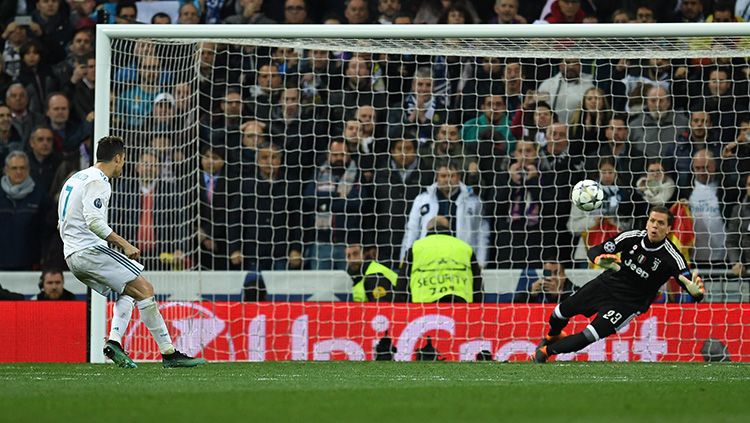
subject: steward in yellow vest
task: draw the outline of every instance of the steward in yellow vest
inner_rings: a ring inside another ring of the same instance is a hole
[[[396,284],[398,275],[391,269],[373,260],[373,256],[372,249],[367,249],[363,251],[363,247],[358,244],[353,244],[346,248],[347,266],[347,271],[354,283],[352,290],[353,301],[359,302],[376,301],[393,301]]]
[[[451,235],[450,224],[445,216],[437,216],[428,223],[429,235],[414,242],[408,252],[399,272],[397,292],[407,295],[405,300],[415,303],[431,303],[435,302],[462,303],[481,302],[483,297],[481,270],[471,246],[465,242]]]

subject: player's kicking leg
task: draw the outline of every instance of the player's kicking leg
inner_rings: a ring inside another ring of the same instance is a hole
[[[198,365],[205,364],[206,360],[202,358],[193,358],[175,349],[165,323],[159,311],[158,306],[154,298],[154,293],[153,286],[141,276],[138,277],[126,285],[123,294],[134,298],[141,315],[141,319],[149,330],[152,336],[156,342],[162,355],[162,363],[165,368],[174,367],[194,367]]]

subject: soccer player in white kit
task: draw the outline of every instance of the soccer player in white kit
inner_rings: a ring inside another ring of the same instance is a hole
[[[69,268],[78,279],[92,289],[105,296],[114,291],[120,295],[114,306],[110,333],[104,349],[104,354],[121,367],[130,368],[137,367],[121,346],[123,335],[131,318],[134,304],[138,306],[142,320],[158,345],[164,367],[193,367],[207,362],[201,358],[193,358],[176,350],[154,297],[154,287],[141,274],[143,267],[137,260],[140,254],[138,249],[113,231],[107,223],[107,210],[111,194],[110,179],[120,177],[125,163],[124,141],[119,137],[107,136],[100,140],[97,147],[97,164],[72,175],[63,186],[58,207],[59,229],[64,245],[64,254]],[[121,249],[122,253],[109,247],[108,243]]]

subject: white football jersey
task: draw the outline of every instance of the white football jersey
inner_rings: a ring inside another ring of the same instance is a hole
[[[61,238],[64,244],[64,254],[66,258],[78,251],[98,245],[107,246],[105,239],[112,231],[107,224],[107,209],[111,194],[111,188],[108,177],[100,170],[93,166],[72,175],[65,183],[60,193],[58,205],[58,225]]]

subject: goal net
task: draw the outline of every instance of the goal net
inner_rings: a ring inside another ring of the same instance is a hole
[[[698,305],[672,280],[663,287],[650,311],[622,326],[617,334],[558,360],[648,361],[750,359],[750,311],[747,285],[750,148],[749,79],[750,38],[734,26],[589,25],[504,28],[427,26],[416,28],[224,27],[98,26],[97,138],[110,133],[126,139],[129,166],[113,186],[111,217],[114,229],[138,246],[178,349],[214,360],[371,360],[375,359],[524,360],[545,332],[552,306],[601,272],[587,260],[586,251],[625,230],[644,228],[648,207],[665,205],[676,215],[671,239],[704,277],[709,295]],[[396,272],[413,243],[426,235],[431,219],[445,215],[451,232],[471,246],[484,276],[469,304],[403,302],[386,271],[378,278],[362,277],[373,259]],[[136,361],[158,359],[158,350],[136,313],[123,342]],[[604,206],[587,214],[570,203],[570,188],[583,178],[598,181],[604,193]],[[96,302],[94,316],[112,313],[110,303]],[[105,330],[92,322],[92,351]],[[573,319],[568,330],[581,331],[589,320]]]

